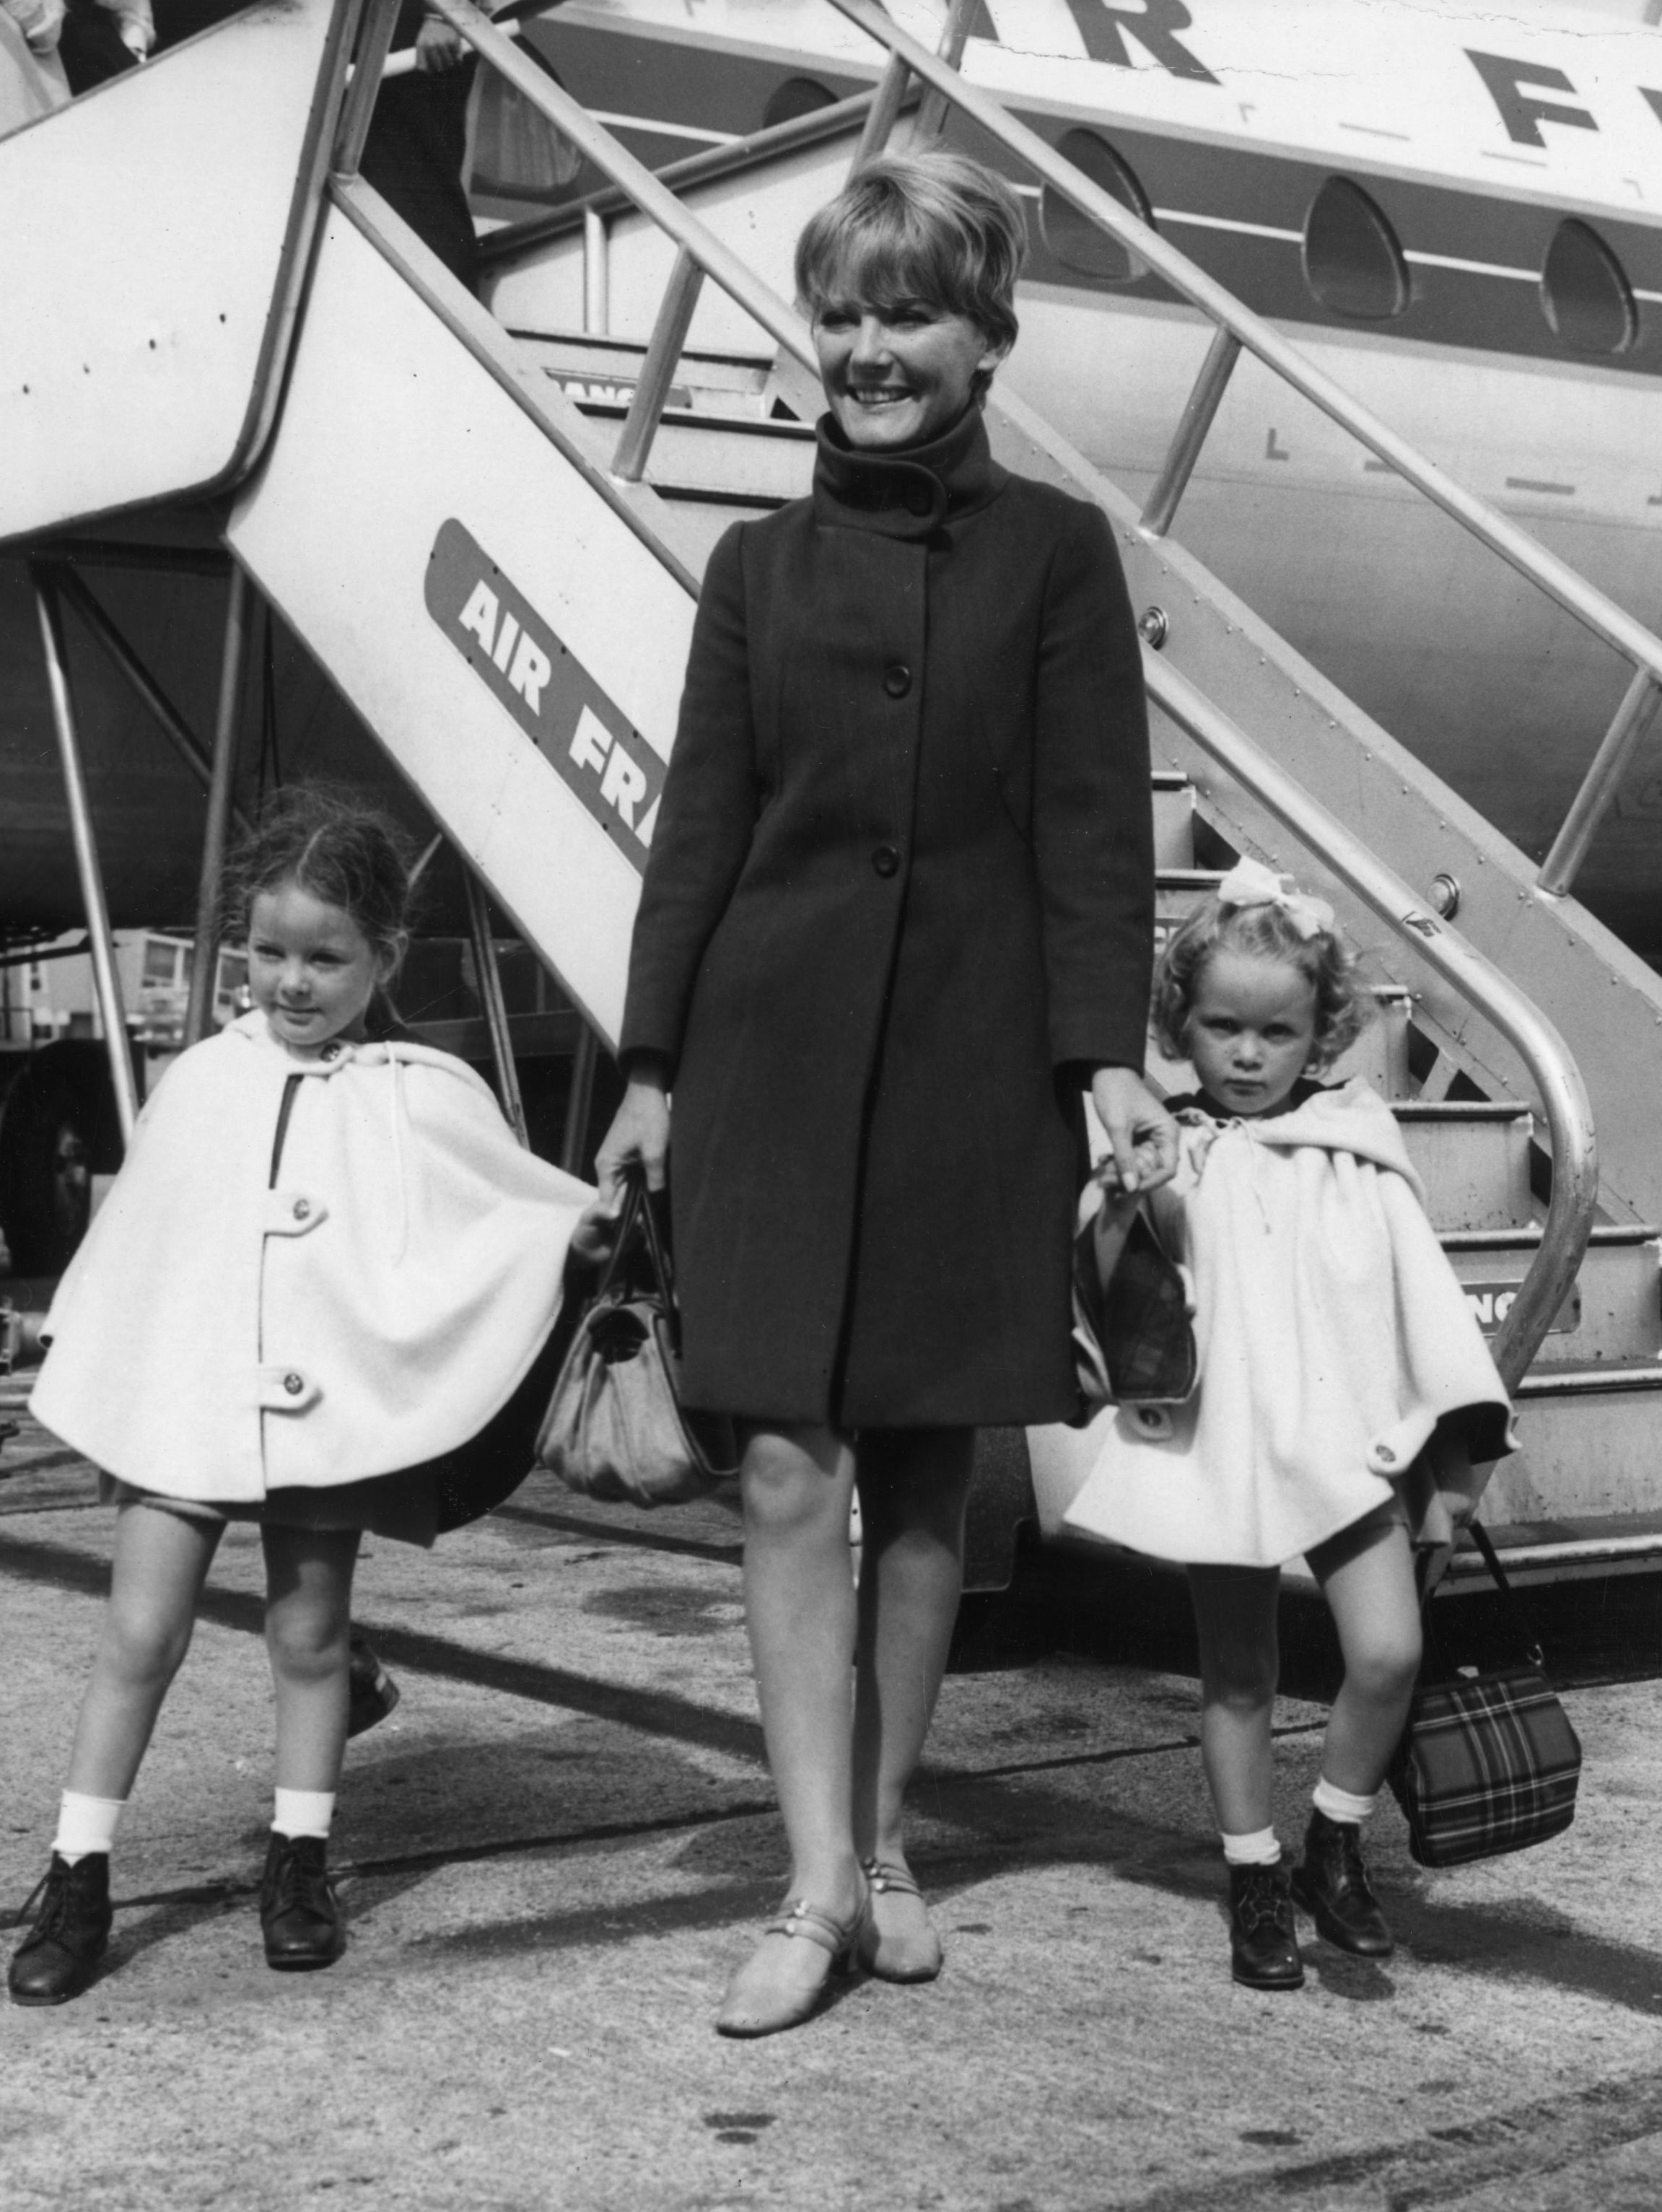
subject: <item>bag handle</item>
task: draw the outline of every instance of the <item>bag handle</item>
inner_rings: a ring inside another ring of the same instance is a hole
[[[1531,1663],[1539,1668],[1544,1664],[1544,1656],[1539,1638],[1532,1633],[1521,1603],[1501,1564],[1498,1554],[1485,1528],[1474,1516],[1467,1525],[1502,1598],[1502,1610],[1508,1632],[1518,1643]]]
[[[618,1232],[591,1303],[597,1304],[607,1295],[620,1275],[638,1225],[645,1188],[644,1182],[628,1169],[623,1172],[627,1195],[619,1219]]]
[[[1474,1515],[1466,1525],[1501,1596],[1502,1617],[1509,1640],[1515,1643],[1527,1662],[1538,1668],[1544,1667],[1544,1655],[1539,1638],[1532,1633],[1518,1596],[1486,1529]],[[1441,1639],[1435,1636],[1431,1620],[1431,1589],[1423,1589],[1421,1607],[1428,1657],[1441,1658]]]
[[[672,1267],[658,1219],[656,1196],[646,1183],[644,1170],[639,1162],[628,1162],[622,1171],[627,1194],[616,1243],[594,1297],[595,1304],[604,1297],[620,1275],[636,1241],[644,1244],[653,1283],[664,1307],[671,1348],[678,1357],[680,1350],[680,1321],[675,1296]]]

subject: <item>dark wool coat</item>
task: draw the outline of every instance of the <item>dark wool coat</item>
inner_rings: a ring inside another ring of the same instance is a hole
[[[671,1193],[688,1402],[756,1419],[863,1426],[1036,1423],[1073,1413],[1069,1261],[1077,1172],[1077,1089],[1095,1066],[1143,1066],[1152,956],[1152,811],[1138,642],[1118,558],[1101,511],[994,464],[976,408],[935,444],[890,457],[849,449],[827,418],[812,496],[726,533],[710,560],[693,638],[680,720],[635,925],[621,1052],[663,1054],[672,1071]]]

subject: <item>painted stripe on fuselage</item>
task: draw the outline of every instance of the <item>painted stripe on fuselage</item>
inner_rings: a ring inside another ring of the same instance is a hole
[[[1012,113],[1053,145],[1081,128],[1104,138],[1138,178],[1162,229],[1203,269],[1257,312],[1280,322],[1662,378],[1662,226],[1574,204],[1542,204],[1537,186],[1485,192],[1456,181],[1431,183],[1389,167],[1385,154],[1342,167],[1313,155],[1114,122],[1060,102],[1046,106],[1012,104]],[[775,57],[662,40],[643,22],[604,31],[552,17],[532,31],[577,98],[619,117],[619,134],[644,160],[662,163],[683,149],[666,135],[670,125],[743,133],[760,127],[768,100],[789,78],[807,76],[838,99],[870,88],[870,78],[826,65],[807,52],[792,67]],[[1348,176],[1374,201],[1392,227],[1409,267],[1410,298],[1400,316],[1373,322],[1332,313],[1310,292],[1303,265],[1304,220],[1320,187],[1335,173]],[[1568,213],[1590,224],[1622,264],[1638,310],[1635,341],[1619,354],[1580,350],[1553,331],[1543,307],[1540,271],[1559,224]],[[1032,209],[1028,280],[1086,293],[1171,301],[1176,295],[1151,276],[1119,284],[1069,268],[1046,244],[1030,175],[1011,178]],[[974,131],[963,143],[983,159],[994,150]],[[1344,126],[1383,142],[1394,135],[1374,125]],[[1538,171],[1544,158],[1519,151],[1517,161]],[[589,173],[573,186],[573,197],[594,183]]]

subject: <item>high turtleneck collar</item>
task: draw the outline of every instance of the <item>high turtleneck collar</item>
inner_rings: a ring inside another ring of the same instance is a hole
[[[986,506],[1002,487],[1009,473],[992,458],[981,407],[973,403],[949,429],[925,445],[889,452],[852,447],[828,412],[817,423],[818,453],[812,493],[818,520],[907,540],[925,539],[942,524]]]

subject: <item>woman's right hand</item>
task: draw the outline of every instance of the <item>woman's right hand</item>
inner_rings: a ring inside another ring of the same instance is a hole
[[[670,1113],[664,1068],[655,1060],[639,1058],[631,1062],[625,1094],[596,1158],[601,1204],[622,1205],[626,1167],[638,1161],[644,1170],[648,1188],[658,1192],[664,1187],[670,1139]]]

